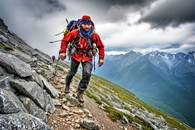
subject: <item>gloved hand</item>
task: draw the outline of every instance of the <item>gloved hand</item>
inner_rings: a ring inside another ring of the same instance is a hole
[[[103,65],[104,63],[104,59],[99,59],[98,64],[99,67]]]
[[[63,60],[66,58],[66,53],[65,52],[61,52],[59,55],[60,59]]]

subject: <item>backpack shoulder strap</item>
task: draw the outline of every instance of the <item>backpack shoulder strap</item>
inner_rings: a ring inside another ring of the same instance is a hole
[[[74,45],[77,45],[80,39],[80,34],[78,29],[78,33],[76,37],[73,42]]]
[[[94,32],[89,39],[88,37],[88,43],[87,41],[89,48],[90,48],[94,47],[93,46],[94,41],[93,40]]]

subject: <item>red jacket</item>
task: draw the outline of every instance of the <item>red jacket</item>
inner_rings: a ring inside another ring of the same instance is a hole
[[[65,52],[66,54],[67,45],[70,41],[71,42],[76,39],[76,38],[78,34],[78,29],[75,29],[73,30],[69,33],[65,35],[64,36],[61,42],[61,43],[60,51],[58,52]],[[95,31],[92,36],[92,43],[95,43],[99,51],[99,59],[104,59],[104,46],[99,36]],[[89,55],[83,56],[83,54],[79,52],[77,52],[77,53],[71,56],[71,58],[74,58],[76,60],[80,62],[80,61],[84,62],[87,61],[92,60],[92,57],[88,56]],[[80,39],[78,44],[81,49],[85,50],[87,47],[87,41],[84,37],[80,36]]]

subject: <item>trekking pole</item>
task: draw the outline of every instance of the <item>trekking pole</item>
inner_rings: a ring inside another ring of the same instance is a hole
[[[65,32],[66,29],[65,29],[59,33],[55,34],[55,36],[61,35],[61,34]],[[67,18],[66,17],[66,22],[68,25],[69,22]]]
[[[64,31],[64,30],[61,32],[54,35],[56,36],[60,35],[65,32]]]
[[[93,56],[94,58],[94,73],[96,68],[95,65],[95,56]]]
[[[49,43],[53,43],[60,42],[62,40],[58,40],[54,41],[49,41]]]

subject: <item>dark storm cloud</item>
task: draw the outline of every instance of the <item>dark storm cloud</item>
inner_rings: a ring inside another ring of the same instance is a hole
[[[144,6],[149,4],[154,1],[156,0],[98,0],[99,3],[104,3],[104,5],[111,6],[115,5],[126,6]]]
[[[124,21],[127,20],[127,14],[136,12],[146,8],[146,7],[150,6],[150,4],[157,0],[84,0],[81,2],[85,3],[90,2],[88,3],[92,3],[92,7],[94,7],[94,4],[97,9],[99,9],[99,12],[103,12],[104,13],[100,13],[98,17],[102,17],[103,19],[101,20],[112,22]],[[103,16],[100,15],[102,14]]]
[[[21,0],[17,1],[20,2],[22,6],[23,3],[23,7],[30,12],[35,16],[38,17],[42,17],[47,14],[59,11],[65,10],[66,8],[64,4],[63,4],[58,0],[33,0],[29,1],[25,0]]]
[[[184,23],[190,23],[195,22],[195,4],[195,0],[162,0],[157,3],[155,7],[146,12],[141,19],[140,22],[146,22],[150,23],[155,27],[165,27],[169,25],[173,26],[177,26]]]

